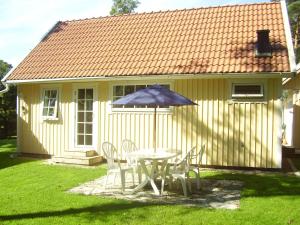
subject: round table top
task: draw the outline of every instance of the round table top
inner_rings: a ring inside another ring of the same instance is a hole
[[[176,157],[179,154],[171,152],[170,152],[165,149],[156,149],[156,151],[153,150],[155,149],[139,149],[139,150],[129,153],[126,154],[130,157],[133,157],[138,159],[149,160],[164,160]]]

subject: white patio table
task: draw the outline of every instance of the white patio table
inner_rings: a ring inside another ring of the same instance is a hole
[[[141,182],[138,186],[133,189],[133,192],[136,192],[140,190],[144,187],[149,183],[151,184],[153,190],[156,195],[159,195],[163,193],[165,181],[166,173],[166,166],[168,162],[168,160],[177,156],[179,154],[170,152],[165,149],[157,149],[155,152],[154,149],[138,149],[140,150],[134,152],[128,153],[128,157],[131,157],[136,159],[140,164],[142,169],[145,174],[145,180]],[[161,176],[161,191],[159,191],[154,181],[158,176]],[[159,161],[161,163],[159,164],[160,168],[158,170],[158,165]],[[151,167],[148,170],[147,165]],[[149,160],[150,164],[146,164]]]

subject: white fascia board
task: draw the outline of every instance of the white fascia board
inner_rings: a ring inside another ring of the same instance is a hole
[[[288,52],[290,67],[291,72],[296,72],[296,59],[293,46],[291,31],[288,15],[288,12],[286,2],[285,0],[281,0],[280,3],[281,3],[281,7],[284,25],[285,34],[288,51]]]
[[[228,79],[243,78],[251,79],[264,78],[284,78],[293,77],[293,73],[288,72],[284,73],[279,72],[277,73],[224,73],[202,74],[180,74],[158,75],[154,75],[132,76],[105,76],[91,77],[69,78],[59,78],[45,79],[13,80],[9,80],[5,82],[9,84],[33,83],[44,83],[65,82],[79,82],[102,81],[107,81],[130,80],[150,80],[173,79],[217,79],[224,78]]]

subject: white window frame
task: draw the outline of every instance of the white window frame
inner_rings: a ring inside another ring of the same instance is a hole
[[[108,111],[109,113],[120,112],[154,112],[154,108],[113,108],[111,104],[113,100],[113,88],[114,86],[135,85],[152,85],[156,84],[163,85],[168,85],[170,86],[170,90],[173,90],[174,88],[174,81],[165,80],[155,81],[140,81],[137,80],[133,81],[126,81],[110,82],[109,88],[109,92],[108,97],[109,95],[108,107],[107,105]],[[171,105],[170,107],[166,108],[157,108],[157,112],[164,112],[168,113],[172,112],[173,108]]]
[[[50,87],[43,87],[41,93],[41,115],[43,120],[58,120],[59,118],[59,111],[60,93],[60,88],[58,87],[52,87],[48,86]],[[55,105],[54,110],[54,115],[52,116],[45,116],[43,115],[44,105],[44,100],[46,91],[55,91],[57,92]]]
[[[262,83],[245,83],[233,82],[231,86],[231,98],[234,99],[264,99],[265,95],[265,91],[264,84]],[[259,86],[260,88],[260,93],[258,94],[235,94],[234,91],[236,86]]]
[[[72,90],[73,100],[71,106],[72,110],[71,111],[71,118],[74,118],[73,121],[70,134],[71,135],[70,140],[71,141],[70,146],[74,149],[80,151],[93,150],[97,150],[98,138],[98,90],[97,85],[83,84],[73,84]],[[92,145],[77,145],[77,108],[76,110],[77,104],[77,94],[78,89],[93,89],[93,124],[92,141]]]

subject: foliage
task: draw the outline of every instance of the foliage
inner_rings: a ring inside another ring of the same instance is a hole
[[[216,179],[239,180],[244,182],[239,210],[229,210],[188,207],[172,205],[130,202],[96,196],[81,195],[68,193],[69,189],[80,184],[97,178],[105,174],[105,169],[104,165],[94,168],[84,168],[67,166],[47,165],[41,161],[22,158],[11,158],[10,155],[14,150],[15,143],[11,140],[0,140],[0,178],[1,182],[0,189],[0,225],[23,224],[59,224],[63,225],[82,224],[107,224],[191,224],[207,225],[226,224],[234,225],[241,224],[245,225],[286,224],[300,224],[300,186],[299,177],[271,173],[267,174],[247,174],[228,172],[211,172],[203,171],[202,177],[206,179]]]
[[[113,0],[113,5],[110,12],[110,16],[111,15],[128,14],[134,12],[134,9],[137,8],[140,3],[138,0]]]
[[[0,137],[5,137],[9,136],[16,135],[16,87],[11,85],[9,91],[5,93],[0,96]],[[2,60],[0,60],[0,79],[2,79],[8,72],[12,67],[12,66]],[[5,88],[4,87],[1,83],[1,90]]]
[[[10,65],[2,60],[0,60],[0,79],[2,79],[8,72],[11,68],[11,65]],[[1,83],[0,88],[1,91],[4,87]]]
[[[288,6],[288,10],[289,18],[291,26],[293,39],[294,44],[294,48],[296,53],[297,62],[299,62],[300,60],[300,0],[288,0],[287,2]]]

